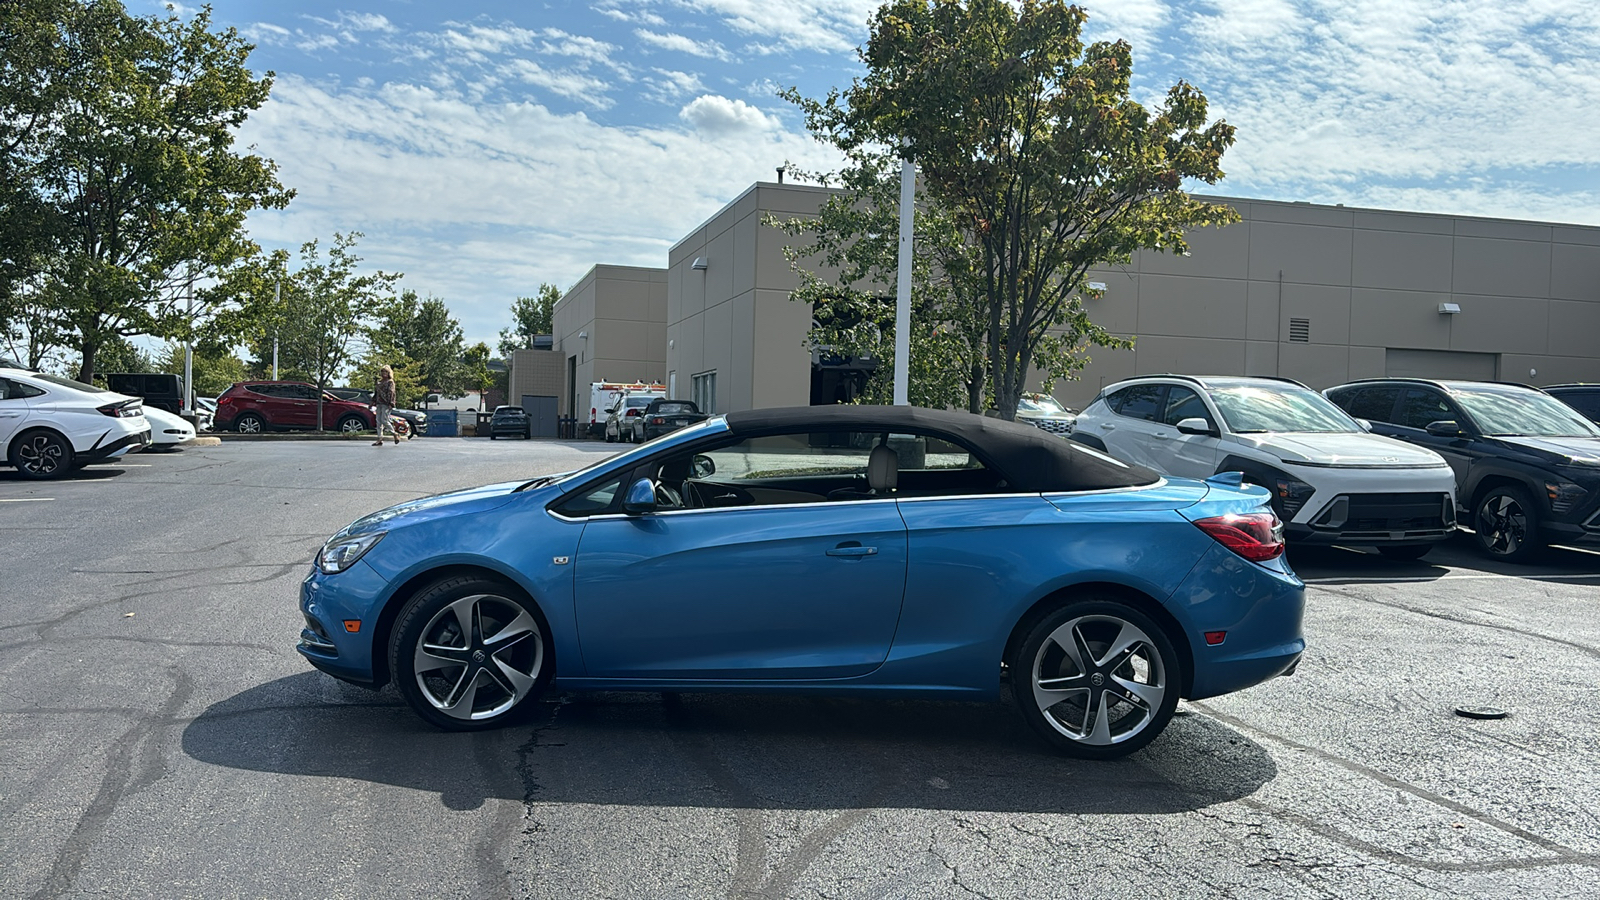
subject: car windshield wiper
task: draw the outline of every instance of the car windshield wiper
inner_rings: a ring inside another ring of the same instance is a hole
[[[542,486],[555,480],[560,475],[549,475],[542,476],[526,483],[516,488],[514,492],[519,492]]]

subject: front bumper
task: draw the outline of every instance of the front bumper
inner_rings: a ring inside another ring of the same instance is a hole
[[[301,585],[300,608],[305,622],[295,649],[315,667],[340,679],[363,685],[380,686],[379,667],[374,664],[374,652],[384,652],[384,648],[375,648],[373,642],[383,601],[389,586],[387,581],[363,561],[358,561],[347,570],[336,575],[325,575],[314,566]],[[352,633],[345,625],[349,620],[358,623],[358,630]]]

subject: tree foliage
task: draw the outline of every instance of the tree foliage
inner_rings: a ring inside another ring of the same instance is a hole
[[[535,297],[519,297],[514,300],[511,309],[514,324],[500,331],[499,349],[502,355],[508,358],[516,349],[533,349],[535,336],[551,334],[553,330],[553,307],[561,299],[561,292],[554,284],[541,283]]]
[[[376,358],[386,359],[393,366],[406,366],[412,378],[425,390],[453,397],[463,396],[469,385],[463,361],[465,349],[462,329],[443,300],[435,297],[421,298],[413,290],[405,290],[397,297],[380,305],[376,315],[377,323],[370,331]]]
[[[1195,200],[1181,188],[1190,180],[1212,184],[1222,177],[1221,156],[1234,140],[1234,128],[1221,121],[1209,124],[1206,98],[1197,88],[1179,81],[1153,110],[1131,99],[1132,50],[1124,41],[1083,43],[1085,11],[1057,0],[895,0],[876,11],[861,56],[868,74],[818,101],[786,92],[804,110],[811,131],[857,161],[890,148],[918,163],[924,205],[948,217],[968,250],[962,258],[970,267],[946,273],[953,282],[965,282],[984,315],[985,360],[996,408],[1011,419],[1031,370],[1042,367],[1050,378],[1068,376],[1083,365],[1088,347],[1129,345],[1092,321],[1081,300],[1089,268],[1129,262],[1135,250],[1184,251],[1184,230],[1238,220],[1231,208]]]
[[[5,207],[0,226],[10,273],[0,275],[10,286],[40,278],[51,301],[52,327],[74,333],[82,381],[93,377],[98,351],[116,337],[140,334],[182,338],[191,330],[186,288],[193,278],[215,276],[256,250],[243,232],[246,215],[255,208],[285,206],[292,195],[278,183],[274,162],[233,148],[236,130],[268,98],[273,74],[255,77],[245,62],[252,48],[232,29],[213,32],[208,8],[190,17],[131,17],[116,0],[32,0],[0,4],[0,36],[6,39],[6,62],[0,82],[0,139],[6,152],[0,180]],[[23,52],[12,55],[13,38]],[[204,315],[209,297],[199,298]],[[18,235],[32,227],[30,240]]]
[[[245,364],[231,350],[202,346],[196,346],[193,352],[191,363],[195,397],[215,397],[226,391],[232,384],[249,379]],[[178,343],[167,343],[153,363],[157,371],[182,376],[184,372],[185,347]]]

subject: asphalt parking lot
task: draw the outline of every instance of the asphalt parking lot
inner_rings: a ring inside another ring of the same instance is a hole
[[[1307,656],[1296,674],[1229,697],[1183,705],[1168,732],[1140,754],[1109,765],[1056,758],[1005,706],[734,696],[623,694],[551,697],[529,725],[476,736],[438,733],[413,716],[394,693],[350,688],[311,670],[292,649],[300,627],[295,591],[321,541],[357,516],[421,494],[575,468],[617,449],[603,444],[434,439],[376,449],[363,442],[235,443],[93,467],[64,482],[29,483],[0,468],[0,895],[7,897],[379,897],[592,898],[1600,897],[1600,554],[1559,548],[1540,567],[1491,567],[1462,539],[1411,565],[1336,549],[1291,556],[1308,583]],[[1456,706],[1499,706],[1507,719],[1462,719]]]

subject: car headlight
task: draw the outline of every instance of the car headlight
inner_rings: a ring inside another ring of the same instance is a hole
[[[1287,522],[1295,516],[1315,492],[1315,488],[1310,484],[1292,479],[1280,478],[1275,481],[1274,501],[1283,520]]]
[[[1576,484],[1565,482],[1549,482],[1545,485],[1552,512],[1559,514],[1566,513],[1580,503],[1587,492],[1585,488]]]
[[[326,574],[337,574],[347,569],[357,561],[383,538],[386,532],[371,532],[362,534],[331,538],[323,547],[316,558],[317,567]]]

